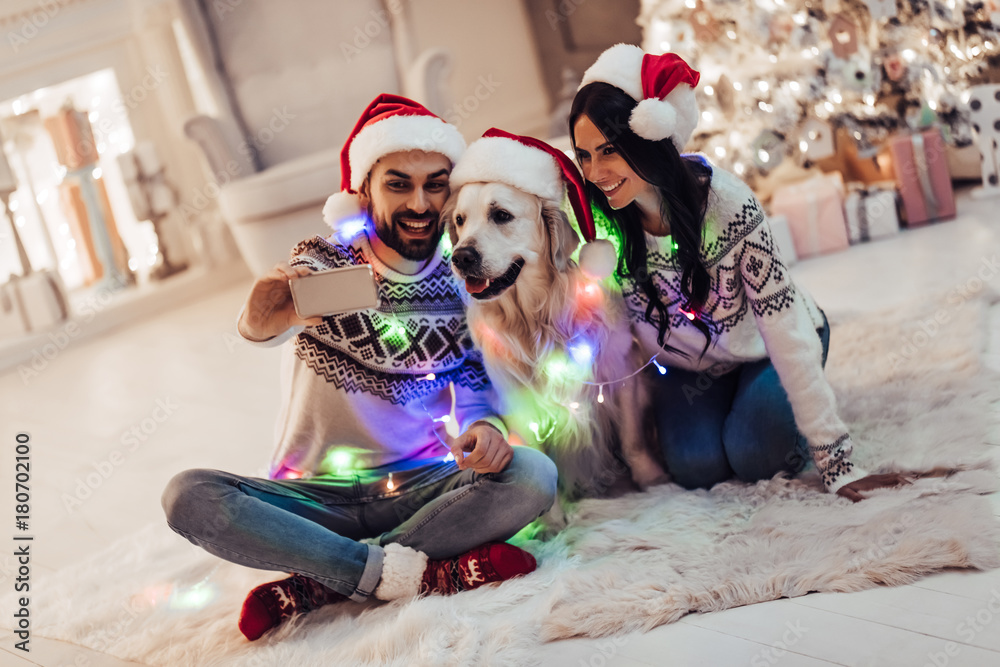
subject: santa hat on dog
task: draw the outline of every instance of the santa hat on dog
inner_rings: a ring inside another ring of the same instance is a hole
[[[685,61],[673,53],[659,55],[645,54],[637,45],[619,44],[606,50],[584,74],[580,87],[595,82],[604,82],[620,89],[638,102],[630,117],[629,126],[638,136],[655,141],[670,138],[677,150],[681,151],[691,136],[698,122],[699,111],[694,91],[701,74],[689,67]]]
[[[402,151],[419,150],[444,154],[454,165],[465,150],[465,140],[454,126],[446,122],[418,103],[404,97],[390,94],[383,94],[374,99],[364,111],[345,143],[341,152],[341,191],[329,197],[323,209],[324,220],[336,231],[338,222],[358,216],[363,211],[357,192],[376,162],[385,155]]]
[[[515,135],[493,127],[471,145],[455,166],[450,178],[450,184],[453,190],[471,182],[499,182],[561,205],[565,191],[568,196],[580,229],[587,242],[580,254],[580,267],[594,278],[604,278],[610,275],[616,264],[615,249],[609,241],[596,239],[596,230],[590,206],[585,193],[584,180],[574,163],[562,152],[542,141],[531,137]]]

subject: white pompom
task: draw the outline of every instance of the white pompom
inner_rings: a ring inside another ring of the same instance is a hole
[[[671,136],[675,131],[678,119],[676,111],[672,105],[657,98],[648,98],[639,102],[631,113],[629,124],[632,130],[641,137],[654,141],[660,140]]]
[[[605,239],[598,239],[584,245],[580,250],[579,263],[581,270],[593,279],[603,280],[611,275],[617,264],[617,258],[614,246],[611,242]]]
[[[347,219],[355,218],[362,213],[361,201],[358,195],[350,193],[346,191],[342,191],[334,194],[329,197],[326,202],[323,209],[323,220],[335,231],[337,231],[338,223]]]

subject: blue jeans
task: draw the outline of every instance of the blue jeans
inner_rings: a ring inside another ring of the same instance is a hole
[[[707,488],[734,477],[747,483],[769,478],[781,471],[799,472],[811,457],[806,439],[798,430],[787,395],[769,358],[760,361],[744,364],[735,370],[715,378],[708,375],[671,367],[665,375],[653,372],[653,398],[660,441],[668,471],[675,482],[686,488]],[[825,367],[829,343],[829,325],[824,314],[824,327],[817,331],[823,347],[822,363]]]
[[[398,543],[426,553],[431,559],[451,558],[486,542],[507,540],[550,508],[555,498],[557,473],[554,464],[541,453],[524,447],[515,447],[512,462],[501,473],[479,474],[471,470],[459,471],[454,461],[426,460],[337,475],[277,480],[245,477],[215,470],[194,469],[181,472],[169,482],[161,499],[169,527],[196,545],[225,560],[253,568],[293,572],[305,575],[358,602],[370,596],[380,580],[385,543]],[[388,474],[392,473],[393,489],[387,488]]]

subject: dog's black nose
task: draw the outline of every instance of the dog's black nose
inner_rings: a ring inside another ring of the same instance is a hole
[[[475,271],[479,266],[481,262],[481,257],[478,251],[474,247],[468,246],[463,246],[454,250],[452,258],[452,262],[456,269],[462,272],[466,273]]]

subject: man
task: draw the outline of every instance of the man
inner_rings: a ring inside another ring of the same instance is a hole
[[[249,478],[213,470],[187,470],[172,478],[162,498],[170,528],[211,553],[248,567],[295,572],[294,576],[253,589],[244,603],[238,625],[251,641],[294,614],[342,600],[395,599],[425,593],[454,593],[531,572],[536,565],[532,555],[502,542],[549,509],[555,494],[555,465],[534,450],[508,445],[504,425],[493,410],[493,391],[467,334],[460,288],[449,269],[450,249],[440,243],[444,226],[438,215],[449,193],[448,176],[466,144],[457,130],[412,100],[383,94],[366,109],[342,151],[343,191],[331,197],[323,213],[336,234],[303,241],[294,249],[290,265],[280,265],[255,283],[237,323],[242,337],[269,347],[284,343],[283,401],[270,479]],[[316,271],[370,262],[381,286],[379,307],[335,316],[300,319],[292,304],[287,280]],[[463,433],[451,439],[444,428],[449,419],[456,419]]]

